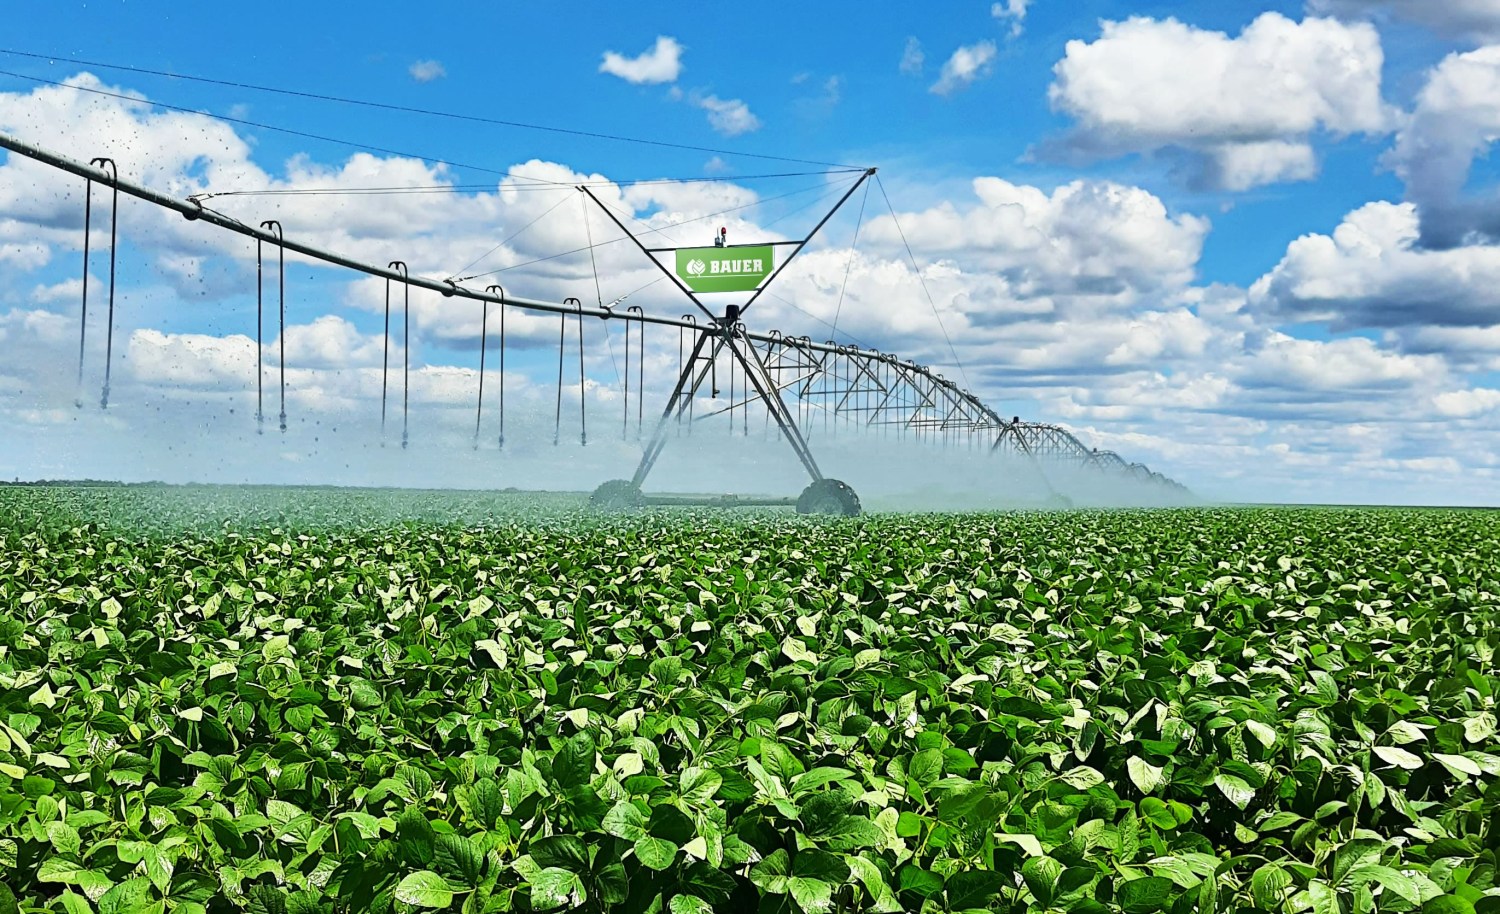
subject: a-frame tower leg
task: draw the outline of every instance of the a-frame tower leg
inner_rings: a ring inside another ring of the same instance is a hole
[[[743,305],[728,308],[723,318],[713,314],[689,287],[654,256],[665,249],[649,249],[585,186],[579,187],[681,292],[713,322],[699,331],[691,355],[680,374],[632,478],[607,482],[594,492],[594,503],[606,507],[622,507],[646,503],[641,489],[665,446],[670,422],[681,419],[722,351],[727,348],[741,369],[813,481],[795,502],[798,512],[855,515],[861,510],[858,498],[849,485],[824,477],[792,411],[788,408],[772,375],[747,335],[739,317],[771,284],[863,183],[876,173],[868,168],[805,238],[795,242],[795,250],[784,259]],[[699,367],[705,348],[709,349],[705,365]]]

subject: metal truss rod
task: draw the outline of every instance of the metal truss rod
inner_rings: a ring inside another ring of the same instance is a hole
[[[735,357],[741,361],[747,376],[756,387],[758,394],[771,411],[783,434],[815,482],[821,481],[824,477],[815,460],[793,416],[773,384],[760,357],[758,349],[746,338],[745,347],[748,353],[741,353],[737,347],[732,347]]]
[[[713,320],[715,316],[683,281],[663,265],[615,215],[612,210],[604,205],[588,187],[579,185],[578,190],[587,195],[645,255],[650,262],[679,288],[708,319]]]

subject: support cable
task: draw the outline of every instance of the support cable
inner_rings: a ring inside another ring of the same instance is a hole
[[[590,138],[730,156],[840,168],[853,168],[847,165],[766,154],[728,150],[567,128],[532,124],[507,120],[309,92],[121,65],[0,48],[0,54],[46,61],[62,61],[73,64],[256,91],[404,113]]]
[[[594,250],[595,246],[592,241],[591,222],[586,199],[580,192],[579,200],[581,205],[586,232],[586,239],[593,276],[596,288],[596,300],[598,307],[602,310],[606,310],[602,298],[602,290]],[[617,380],[620,380],[620,368],[613,349],[611,336],[606,323],[605,330],[607,348]],[[580,316],[580,335],[581,333],[581,314]]]
[[[506,171],[426,156],[415,153],[350,141],[334,137],[267,124],[153,100],[146,100],[146,104],[162,109],[279,133],[381,154],[424,161],[433,164],[503,176],[510,174]],[[144,103],[140,97],[33,76],[0,69],[0,75],[51,86],[114,99],[137,105]]]
[[[556,181],[532,175],[506,173],[510,183],[497,187],[496,183],[327,187],[276,187],[202,192],[190,195],[187,199],[198,202],[220,197],[279,196],[362,196],[470,193],[492,193],[498,190],[508,193],[538,192],[574,188],[581,186],[626,188],[661,185],[685,185],[798,177],[829,176],[858,172],[863,169],[850,168],[811,172],[791,172],[771,174],[586,181]]]
[[[853,264],[857,255],[857,247],[864,214],[869,194],[869,186],[867,182],[858,215],[845,274],[840,290],[835,316],[832,325],[833,333],[837,334],[837,328],[847,287]]]
[[[877,173],[875,182],[880,189],[905,248],[912,266],[936,319],[966,387],[972,387],[962,362],[958,355],[927,285],[902,228],[891,201]]]
[[[818,196],[770,220],[762,225],[761,229],[768,229],[792,217],[800,214],[840,194],[845,189],[840,185],[834,185]],[[761,202],[770,202],[780,198],[773,197]]]
[[[693,218],[668,226],[647,229],[643,234],[665,234],[666,228],[675,228],[701,221],[715,219],[737,211],[746,209],[787,197],[816,190],[824,185],[821,184],[805,188]],[[458,283],[484,278],[517,269],[581,253],[588,248],[578,248],[537,258],[487,272],[452,278],[446,281]],[[600,242],[597,247],[609,246],[629,239],[624,237]],[[622,212],[616,208],[599,201],[602,206],[613,212]],[[632,214],[625,213],[628,217],[640,224],[645,225]],[[839,188],[825,194],[820,200],[837,193]]]
[[[664,281],[665,277],[658,277],[631,291],[612,300],[607,307],[612,308],[629,298],[660,282]],[[639,306],[629,306],[626,311],[642,314],[642,312]]]
[[[486,259],[525,232],[566,202],[568,196],[564,195],[559,201],[550,208],[504,239],[479,257],[463,267],[449,278],[455,281],[464,281],[457,277],[456,273],[462,273]],[[474,277],[465,277],[465,279]]]
[[[598,199],[597,194],[593,197],[604,209],[624,216],[643,228],[642,235],[659,234],[675,245],[681,243],[667,235],[667,229],[675,229],[698,222],[717,219],[730,214],[806,193],[810,193],[826,187],[825,181],[812,185],[698,216],[668,225],[654,227],[635,216],[633,212],[624,210]],[[797,210],[785,214],[768,223],[766,227],[839,192],[843,188],[835,187]],[[579,188],[593,186],[588,184],[578,184]]]

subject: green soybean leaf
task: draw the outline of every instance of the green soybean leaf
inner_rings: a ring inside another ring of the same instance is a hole
[[[662,838],[647,836],[643,836],[634,842],[634,853],[643,865],[654,870],[664,870],[670,867],[674,861],[679,849],[677,845],[671,841]]]
[[[703,899],[696,896],[679,894],[672,897],[669,903],[670,914],[714,914],[714,907]]]
[[[431,824],[420,810],[415,808],[404,811],[397,821],[397,845],[402,858],[414,866],[424,867],[432,862],[436,848],[436,836]]]
[[[1421,906],[1421,914],[1475,914],[1475,907],[1471,902],[1459,896],[1451,894],[1443,894],[1430,899]]]
[[[1464,756],[1441,753],[1433,753],[1432,757],[1443,765],[1454,776],[1462,778],[1466,776],[1478,777],[1483,774],[1483,770],[1472,760]]]
[[[1402,748],[1387,746],[1374,746],[1371,751],[1387,764],[1409,770],[1416,770],[1422,768],[1423,762],[1420,757]]]
[[[579,876],[567,870],[553,867],[542,869],[527,879],[532,906],[540,911],[560,907],[573,908],[581,906],[588,898],[587,890]]]
[[[1274,863],[1269,863],[1257,868],[1252,877],[1252,894],[1257,907],[1265,911],[1274,911],[1278,910],[1293,882],[1290,874],[1280,866]]]
[[[1413,906],[1419,906],[1421,902],[1421,892],[1416,882],[1410,877],[1391,867],[1376,865],[1365,865],[1349,872],[1348,883],[1355,886],[1373,884],[1380,886],[1384,891],[1398,896]]]
[[[1163,773],[1164,769],[1150,764],[1139,757],[1133,756],[1127,760],[1127,770],[1132,783],[1144,794],[1154,793],[1163,782]]]
[[[555,780],[564,787],[580,787],[588,784],[594,773],[596,754],[593,737],[586,731],[580,731],[569,738],[553,758],[552,773]]]
[[[426,908],[446,908],[452,903],[456,890],[435,872],[421,870],[405,876],[396,887],[394,895],[397,900],[403,903]]]
[[[647,816],[629,799],[622,799],[615,804],[605,816],[602,822],[602,826],[605,833],[633,843],[646,836]]]
[[[1255,790],[1242,778],[1232,774],[1220,773],[1214,777],[1214,784],[1223,795],[1232,803],[1241,810],[1245,809],[1255,799]]]
[[[1063,864],[1051,857],[1030,858],[1023,864],[1021,872],[1026,885],[1042,907],[1050,907],[1055,896],[1058,882],[1064,870]]]
[[[1115,900],[1127,914],[1153,914],[1153,912],[1164,910],[1173,896],[1175,889],[1173,882],[1167,878],[1153,876],[1127,881],[1119,885],[1116,891]]]
[[[940,875],[918,866],[911,864],[905,864],[899,872],[899,887],[902,892],[910,892],[922,898],[937,898],[944,890],[944,880]]]

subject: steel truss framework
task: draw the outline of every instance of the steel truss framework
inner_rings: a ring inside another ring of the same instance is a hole
[[[975,396],[929,368],[888,353],[830,341],[816,342],[805,336],[791,338],[774,331],[764,335],[748,333],[741,323],[717,334],[739,339],[771,378],[773,389],[796,400],[800,428],[815,430],[820,416],[826,429],[853,426],[877,433],[905,436],[941,446],[985,450],[1055,464],[1068,465],[1186,492],[1180,484],[1140,463],[1129,463],[1116,452],[1089,448],[1071,432],[1058,425],[1003,418]],[[751,403],[764,401],[759,391],[694,418],[696,422],[747,409]]]
[[[631,482],[638,487],[647,477],[665,445],[670,426],[687,426],[728,414],[747,430],[752,403],[762,405],[815,481],[824,479],[804,435],[804,430],[856,426],[866,431],[1023,458],[1037,468],[1046,487],[1045,463],[1062,464],[1097,472],[1101,476],[1187,495],[1181,484],[1113,452],[1089,448],[1063,426],[1003,418],[973,394],[927,367],[880,351],[809,338],[748,331],[737,310],[718,318],[693,297],[710,320],[700,323],[694,315],[671,317],[644,314],[639,308],[588,307],[573,297],[560,303],[515,297],[496,284],[481,291],[455,283],[410,275],[404,263],[395,259],[382,268],[287,237],[280,223],[266,222],[257,227],[204,207],[200,201],[177,199],[120,177],[112,159],[96,158],[89,165],[0,132],[0,148],[86,179],[88,190],[94,182],[184,216],[251,238],[257,245],[258,274],[263,244],[276,246],[279,268],[287,251],[387,280],[386,334],[390,335],[390,283],[402,285],[405,310],[413,287],[482,303],[487,334],[490,305],[500,305],[500,445],[504,447],[504,313],[512,308],[561,316],[564,343],[570,317],[578,322],[579,379],[582,383],[582,318],[589,317],[626,324],[625,434],[629,436],[629,336],[633,327],[638,342],[636,435],[643,438],[644,327],[655,326],[679,329],[679,376]],[[111,207],[110,331],[112,339],[116,211]],[[730,397],[720,402],[717,375],[726,360],[731,374]],[[475,441],[484,397],[484,368],[481,362]],[[285,280],[279,283],[278,318],[284,330]],[[564,380],[562,370],[564,344],[559,344],[559,413]],[[714,407],[698,412],[705,384]],[[260,378],[257,374],[257,424],[262,421]],[[403,447],[407,439],[405,389],[403,383]],[[261,299],[258,282],[257,342],[261,334]],[[740,398],[734,398],[733,376],[739,370]],[[108,407],[108,364],[101,405]],[[85,263],[84,318],[87,314],[87,267]],[[84,354],[80,337],[80,382]],[[284,399],[279,424],[285,429]]]

